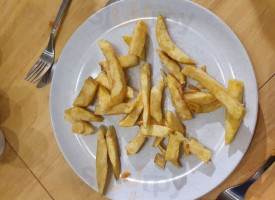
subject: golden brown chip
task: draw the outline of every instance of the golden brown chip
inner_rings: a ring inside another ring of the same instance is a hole
[[[161,168],[165,168],[166,163],[165,156],[159,153],[157,153],[154,160],[154,163]]]
[[[154,141],[152,146],[154,147],[158,147],[161,142],[162,142],[164,138],[162,137],[156,137]]]
[[[74,102],[73,105],[77,107],[88,107],[92,102],[97,89],[98,83],[90,77],[89,78],[85,80],[84,84],[80,92]]]
[[[109,81],[111,88],[110,107],[111,107],[118,104],[122,102],[125,96],[126,90],[126,82],[124,73],[122,68],[119,62],[115,52],[111,44],[105,40],[100,40],[98,43],[105,57],[108,64],[108,68],[107,73]]]
[[[169,139],[165,155],[165,160],[173,162],[179,161],[178,160],[180,145],[183,141],[184,140],[184,136],[179,132],[177,130],[174,134],[170,134],[169,137]]]
[[[117,138],[115,130],[113,126],[110,126],[107,132],[106,137],[106,141],[108,153],[112,167],[115,179],[118,180],[119,178],[121,166],[120,168],[120,159],[119,155],[118,146]]]
[[[145,46],[146,37],[147,29],[147,24],[143,21],[141,20],[137,22],[135,26],[131,41],[129,48],[129,54],[131,55],[135,55],[139,57],[141,57],[143,50]]]
[[[188,88],[192,90],[194,90],[200,92],[201,91],[198,87],[194,86],[196,85],[188,84]]]
[[[124,117],[119,123],[119,126],[127,127],[132,126],[134,126],[143,109],[142,94],[143,93],[139,93],[137,97],[136,101],[134,105],[134,107],[131,112]]]
[[[98,190],[100,194],[103,194],[104,189],[106,181],[108,169],[107,150],[107,145],[105,139],[105,133],[106,133],[103,127],[104,126],[100,126],[97,140],[97,144],[96,163],[96,172],[97,180]]]
[[[185,132],[186,128],[185,127],[181,122],[176,116],[174,113],[169,110],[167,110],[165,114],[165,125],[170,128],[183,134],[184,137],[186,134],[186,130]]]
[[[67,114],[78,120],[88,121],[93,122],[100,122],[104,119],[100,116],[98,116],[93,113],[92,112],[80,107],[74,107],[70,108],[66,110],[65,109],[65,114]]]
[[[219,101],[225,105],[228,110],[229,113],[236,119],[242,119],[246,112],[246,110],[243,105],[234,98],[230,96],[226,90],[214,79],[204,72],[198,68],[188,65],[190,66],[185,66],[185,67],[182,71],[183,74],[197,81],[214,95]]]
[[[182,90],[182,86],[181,85],[172,74],[168,74],[167,77],[167,81],[170,94],[172,102],[173,105],[176,110],[177,114],[180,116],[181,120],[187,120],[192,119],[192,116],[190,112],[185,103]]]
[[[135,102],[131,102],[127,103],[121,103],[114,106],[107,110],[102,108],[101,104],[98,104],[95,109],[95,114],[98,115],[113,115],[126,114],[130,113],[133,109],[135,104]]]
[[[226,112],[225,131],[225,144],[230,144],[234,138],[240,125],[242,121],[242,118],[238,119],[235,119],[227,110]],[[235,98],[240,102],[242,102],[244,86],[244,83],[240,81],[236,80],[229,80],[228,87],[228,94]]]
[[[78,122],[73,122],[72,125],[72,132],[75,133],[86,135],[88,135],[92,133],[94,133],[94,129],[92,125],[88,122],[84,121],[76,121]]]
[[[163,82],[161,79],[156,86],[155,86],[151,89],[150,100],[150,114],[158,123],[162,123],[162,111],[161,107],[162,99],[162,95],[164,87],[165,87]]]
[[[127,45],[129,47],[131,43],[132,37],[131,35],[126,35],[122,36],[122,37],[124,41]],[[146,45],[145,43],[143,50],[141,54],[142,55],[138,57],[143,61],[145,61],[146,53]]]
[[[192,93],[185,93],[184,95],[184,99],[187,101],[200,105],[208,105],[214,102],[215,101],[217,101],[216,97],[210,93],[204,92],[194,92]]]
[[[126,147],[126,150],[128,155],[132,155],[136,153],[137,151],[138,153],[138,151],[146,140],[146,137],[141,134],[140,135],[140,131],[135,137],[134,139],[130,141]]]
[[[167,56],[164,52],[157,49],[158,50],[156,50],[159,56],[161,61],[166,68],[171,72],[180,83],[180,84],[185,85],[186,82],[185,79],[184,75],[181,72],[180,74],[181,70],[181,66],[178,63]]]
[[[208,163],[211,159],[212,153],[207,149],[200,143],[195,139],[191,137],[188,141],[190,152],[195,155],[206,163]]]
[[[141,89],[143,104],[143,122],[145,127],[147,127],[149,122],[150,112],[150,105],[149,107],[150,99],[151,82],[150,79],[150,66],[146,63],[144,63],[140,68],[140,75]]]
[[[123,69],[129,68],[135,66],[139,64],[139,60],[137,56],[133,55],[125,55],[127,56],[122,56],[118,57],[118,60],[120,64]],[[108,65],[107,61],[100,61],[99,64],[101,67],[102,71],[107,71],[108,69]]]
[[[190,64],[195,64],[195,62],[190,58],[181,50],[175,45],[171,39],[165,24],[165,22],[162,16],[159,14],[157,19],[156,30],[156,37],[159,45],[164,52],[168,54],[168,56],[177,61],[181,63]]]
[[[173,133],[174,131],[171,129],[165,126],[164,126],[153,124],[154,125],[149,125],[146,129],[144,125],[143,124],[140,128],[140,132],[143,136],[148,137],[156,136],[157,137],[167,137],[168,135]]]

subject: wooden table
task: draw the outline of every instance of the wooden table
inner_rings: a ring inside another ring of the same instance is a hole
[[[39,89],[24,80],[24,76],[39,56],[47,44],[50,30],[49,21],[53,21],[62,0],[49,0],[45,1],[37,0],[20,1],[16,0],[0,0],[0,7],[0,96],[0,126],[6,138],[6,148],[4,153],[0,158],[0,199],[57,199],[104,199],[82,181],[73,171],[66,162],[58,147],[51,128],[49,108],[49,94],[50,86]],[[275,0],[242,0],[238,1],[232,0],[223,1],[215,0],[194,0],[198,3],[212,11],[227,23],[241,40],[251,58],[257,78],[259,94],[259,115],[255,134],[251,144],[245,156],[234,172],[219,186],[201,199],[215,199],[220,192],[228,187],[242,182],[251,176],[261,165],[275,146],[275,108],[275,25]],[[77,27],[91,15],[105,5],[108,0],[92,0],[88,1],[78,0],[73,0],[59,31],[56,43],[56,59],[60,54],[62,49]],[[246,199],[268,199],[275,196],[275,168],[271,167],[267,173],[250,188]]]

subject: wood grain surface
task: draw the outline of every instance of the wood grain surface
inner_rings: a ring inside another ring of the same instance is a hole
[[[6,148],[4,153],[0,158],[0,199],[54,199],[58,200],[67,199],[105,199],[83,182],[73,171],[65,160],[58,147],[51,128],[49,108],[49,86],[39,89],[24,80],[25,75],[47,45],[50,30],[49,22],[53,21],[61,3],[61,0],[49,0],[45,1],[37,0],[20,1],[16,0],[0,0],[0,7],[0,127],[6,138]],[[241,183],[251,176],[262,164],[269,155],[270,151],[275,148],[275,117],[274,113],[275,99],[275,28],[274,24],[275,18],[275,0],[252,0],[242,1],[228,0],[224,1],[212,0],[193,0],[213,12],[228,24],[240,39],[247,51],[253,64],[257,79],[259,91],[259,114],[255,134],[251,144],[245,156],[234,172],[218,187],[200,199],[204,200],[215,199],[221,191],[231,186]],[[59,27],[56,43],[56,60],[64,46],[74,32],[86,19],[105,5],[108,0],[73,0],[66,14],[65,18]],[[274,183],[275,168],[274,166],[249,189],[246,199],[251,200],[268,199],[267,197],[275,196]]]

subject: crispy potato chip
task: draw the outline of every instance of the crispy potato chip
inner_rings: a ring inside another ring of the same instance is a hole
[[[184,95],[184,99],[187,101],[200,105],[208,105],[214,102],[215,101],[217,101],[216,97],[210,93],[204,92],[194,92],[192,93],[185,93]]]
[[[206,72],[206,66],[205,65],[199,68],[201,69],[201,70],[205,72]]]
[[[149,107],[150,99],[151,82],[150,79],[150,66],[146,63],[144,63],[140,68],[140,76],[141,88],[143,104],[143,118],[144,126],[147,127],[149,122],[150,110],[150,105]]]
[[[154,163],[161,168],[165,168],[166,163],[165,156],[159,153],[157,153],[154,160]]]
[[[126,178],[130,176],[132,174],[129,172],[124,172],[121,176],[121,178]]]
[[[150,100],[150,114],[158,123],[162,123],[162,111],[161,107],[162,99],[162,94],[165,86],[162,80],[160,80],[156,86],[155,86],[151,89]]]
[[[165,148],[160,144],[158,146],[163,155],[165,156],[166,152]],[[178,161],[173,161],[175,162],[171,162],[175,167],[180,168],[180,165]]]
[[[76,107],[87,107],[91,104],[97,89],[98,83],[90,77],[89,78],[85,80],[84,84],[80,92],[75,100],[73,104]]]
[[[107,110],[109,108],[110,102],[110,94],[106,88],[100,85],[99,85],[97,93],[97,97],[98,103],[97,107],[99,107],[103,110]]]
[[[64,119],[69,122],[72,123],[80,121],[78,120],[77,119],[73,117],[69,114],[65,112],[64,115],[65,113]]]
[[[107,150],[107,145],[105,139],[105,131],[103,127],[104,126],[100,126],[97,140],[97,144],[96,163],[96,172],[97,180],[98,190],[100,194],[104,194],[103,193],[106,181],[108,169],[108,162],[107,155],[108,157]]]
[[[147,28],[147,24],[143,21],[141,20],[137,22],[135,26],[131,41],[129,48],[129,54],[131,55],[135,55],[139,57],[141,57],[143,50],[145,46],[146,38]]]
[[[171,129],[167,127],[159,125],[153,124],[154,125],[149,125],[146,129],[144,125],[143,124],[140,128],[140,133],[144,136],[149,137],[153,136],[162,137],[167,137],[168,135],[173,133],[174,131]]]
[[[194,90],[200,92],[201,91],[198,87],[194,86],[196,85],[188,84],[188,88],[192,90]]]
[[[95,109],[95,114],[98,115],[113,115],[126,114],[130,113],[133,109],[135,104],[135,102],[131,102],[127,103],[121,103],[114,106],[107,110],[103,109],[104,108],[100,105],[102,104],[98,104]]]
[[[164,52],[168,54],[168,56],[177,61],[181,63],[190,64],[195,64],[195,62],[190,58],[181,50],[175,45],[171,39],[165,24],[165,22],[162,16],[159,14],[157,19],[156,30],[156,37],[159,45]]]
[[[123,69],[129,68],[135,66],[139,64],[139,60],[137,56],[133,55],[125,55],[127,56],[122,56],[118,57],[118,60],[120,64]],[[108,69],[108,65],[107,61],[100,61],[99,64],[101,67],[102,71],[107,71]]]
[[[163,81],[166,88],[167,86],[167,76],[165,72],[161,69],[160,70],[161,74],[163,78]]]
[[[180,74],[181,70],[181,66],[178,63],[167,56],[164,52],[157,49],[158,50],[156,50],[159,56],[162,63],[175,77],[180,83],[180,84],[185,85],[186,82],[185,79],[184,75],[181,72]]]
[[[170,128],[183,134],[184,137],[186,134],[186,129],[185,127],[181,122],[176,116],[174,113],[169,110],[167,110],[165,114],[165,125]]]
[[[177,114],[180,116],[181,120],[187,120],[192,119],[192,116],[185,103],[181,85],[176,79],[173,75],[169,74],[167,76],[168,89],[169,88],[171,98],[172,102],[173,105],[176,110]]]
[[[111,89],[110,86],[107,75],[103,72],[101,72],[97,77],[95,80],[102,86],[103,86],[107,89],[109,90]],[[127,86],[126,91],[125,98],[129,99],[133,99],[134,97],[134,91],[131,87]]]
[[[196,86],[198,88],[201,90],[203,89],[207,89],[204,87],[199,83],[197,83]]]
[[[152,146],[154,147],[158,147],[161,142],[162,142],[164,138],[162,137],[156,137],[154,141]]]
[[[122,37],[124,41],[127,45],[129,47],[131,43],[132,37],[131,35],[126,35],[122,36]],[[140,57],[139,55],[139,58],[143,61],[145,61],[146,53],[146,46],[145,44],[142,52]]]
[[[188,143],[184,140],[183,143],[183,147],[184,153],[185,155],[189,155],[190,153],[190,147]]]
[[[186,104],[188,108],[192,113],[196,114],[201,113],[201,106],[195,103],[186,101]]]
[[[218,101],[214,101],[213,103],[206,105],[202,105],[200,111],[200,113],[208,113],[214,111],[224,105],[222,103]]]
[[[120,163],[120,159],[119,155],[118,146],[117,138],[115,130],[113,126],[110,126],[107,132],[106,137],[106,141],[108,153],[112,167],[113,173],[116,180],[120,179],[119,178],[121,168]]]
[[[199,158],[206,163],[208,163],[211,159],[212,153],[201,144],[195,139],[191,137],[188,141],[190,152],[195,155]]]
[[[174,162],[178,161],[179,151],[180,145],[184,138],[183,134],[177,131],[173,134],[171,134],[169,135],[169,139],[165,155],[165,160],[169,161]]]
[[[103,118],[100,116],[98,116],[93,113],[92,112],[80,107],[73,107],[71,108],[70,108],[66,110],[65,109],[65,114],[67,114],[78,120],[88,121],[93,122],[99,122],[103,121]]]
[[[79,120],[81,121],[73,122],[72,125],[72,132],[75,133],[86,135],[88,135],[92,133],[94,133],[94,129],[92,125],[88,122],[84,121]]]
[[[108,68],[107,73],[109,81],[111,88],[110,107],[114,105],[116,105],[122,102],[125,96],[126,90],[126,82],[123,70],[119,62],[115,52],[111,44],[105,40],[100,40],[98,43],[105,57],[108,64]]]
[[[137,151],[138,153],[138,151],[146,140],[146,137],[141,134],[140,135],[140,131],[135,137],[134,139],[130,141],[126,147],[126,150],[128,155],[132,155],[136,153]]]
[[[131,112],[127,115],[119,122],[119,126],[125,127],[134,126],[143,109],[142,94],[141,92],[140,92],[137,97],[136,102],[135,101],[134,107]]]
[[[242,119],[246,112],[246,110],[243,105],[234,98],[230,96],[226,90],[215,80],[206,73],[201,70],[198,68],[191,66],[185,66],[185,67],[182,71],[183,74],[197,81],[213,94],[219,101],[225,105],[228,110],[229,113],[236,119]]]
[[[227,111],[226,112],[225,131],[225,144],[230,144],[234,138],[240,125],[242,121],[242,118],[241,118],[237,120]],[[240,81],[236,80],[229,80],[228,87],[228,94],[235,98],[240,102],[242,102],[244,86],[244,83]]]

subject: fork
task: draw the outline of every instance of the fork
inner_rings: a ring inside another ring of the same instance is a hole
[[[216,200],[244,200],[245,196],[246,193],[248,189],[268,168],[272,165],[275,160],[275,150],[273,150],[271,154],[264,164],[262,166],[250,179],[240,185],[234,186],[225,190],[218,196]]]
[[[52,79],[53,74],[55,69],[55,67],[54,67],[57,62],[56,60],[56,63],[50,67],[50,68],[45,74],[37,85],[37,88],[41,88],[50,83]],[[120,0],[109,0],[105,6],[106,7],[111,4],[116,2]]]
[[[69,4],[69,2],[72,0],[63,0],[57,15],[55,21],[51,30],[50,37],[48,44],[46,48],[41,55],[34,65],[30,70],[24,79],[30,82],[34,83],[40,79],[50,68],[52,65],[54,61],[55,54],[54,47],[54,37],[56,30],[58,24],[65,10]]]

